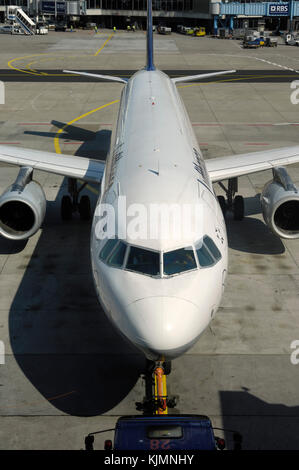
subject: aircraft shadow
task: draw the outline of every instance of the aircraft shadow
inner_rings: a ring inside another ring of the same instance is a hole
[[[0,255],[19,253],[23,251],[26,246],[28,242],[28,240],[18,241],[9,240],[2,237],[0,237]]]
[[[261,193],[257,194],[253,197],[246,197],[245,200],[245,216],[254,215],[260,214],[262,210],[261,209],[260,198],[260,194]]]
[[[89,157],[101,160],[105,160],[109,150],[111,137],[111,130],[103,129],[96,132],[73,125],[68,125],[59,121],[52,120],[51,123],[58,129],[63,129],[63,132],[59,134],[59,139],[67,141],[84,141],[74,155]],[[32,131],[25,131],[24,134],[32,136],[53,138],[57,135],[57,131],[50,132]]]
[[[245,218],[241,221],[235,221],[232,217],[228,216],[226,219],[226,224],[229,247],[235,250],[251,253],[269,255],[285,253],[285,248],[279,237],[273,234],[263,221],[255,218],[247,217],[250,215],[255,215],[260,213],[261,209],[259,201],[259,194],[254,197],[246,198],[245,201]]]
[[[83,141],[93,140],[96,134],[95,132],[71,125],[63,129],[66,125],[67,124],[52,120],[51,123],[56,127],[64,131],[59,135],[60,139],[69,139],[77,141],[85,140]],[[29,135],[45,137],[54,138],[57,132],[53,132],[29,131],[24,131],[24,135]]]
[[[299,406],[289,407],[282,404],[271,404],[264,401],[253,395],[247,391],[219,391],[223,422],[223,428],[227,430],[231,430],[239,432],[243,438],[243,450],[297,450],[299,447],[298,432],[299,420]],[[232,432],[225,431],[225,438],[228,449],[233,449]]]
[[[145,359],[136,349],[122,338],[107,319],[97,300],[92,279],[90,261],[90,223],[81,221],[77,215],[70,222],[62,222],[60,218],[60,201],[66,189],[66,179],[64,179],[55,201],[47,203],[47,212],[42,231],[10,308],[9,317],[9,333],[11,345],[15,360],[28,380],[58,411],[77,416],[92,416],[101,414],[110,410],[119,404],[130,392],[144,369]],[[78,153],[85,154],[89,148],[93,148],[104,134],[105,138],[100,147],[107,150],[107,138],[109,131],[103,134],[101,130],[93,141],[84,142]],[[7,253],[19,253],[23,247],[18,243],[8,243],[1,239],[0,250]],[[30,400],[24,391],[23,397],[25,414],[30,414]],[[85,188],[84,193],[89,195],[94,209],[97,196]],[[50,406],[45,402],[46,410]]]

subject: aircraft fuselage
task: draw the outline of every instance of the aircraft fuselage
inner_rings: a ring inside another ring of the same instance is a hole
[[[123,89],[116,126],[112,136],[111,145],[92,226],[91,247],[92,268],[95,285],[100,302],[107,316],[122,334],[151,360],[170,360],[183,354],[194,344],[210,322],[220,304],[227,271],[227,239],[224,218],[216,197],[196,138],[186,110],[175,85],[164,72],[140,70],[130,79]],[[153,207],[163,210],[172,207],[186,214],[190,208],[190,227],[196,228],[187,233],[165,237],[160,229],[150,233],[154,222],[150,214]],[[115,211],[116,240],[105,247],[107,240],[99,237],[98,227],[103,225],[105,204]],[[139,211],[147,221],[146,230],[136,238],[137,224],[128,224],[128,213],[131,217]]]

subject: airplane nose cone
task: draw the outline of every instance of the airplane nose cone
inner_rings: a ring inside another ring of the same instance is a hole
[[[169,360],[179,356],[191,347],[208,323],[201,314],[199,308],[191,302],[180,298],[159,296],[146,298],[135,301],[127,307],[128,318],[130,325],[130,340],[143,350],[148,358],[154,360],[160,359]]]

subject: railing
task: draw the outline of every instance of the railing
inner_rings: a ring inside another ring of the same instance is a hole
[[[35,34],[35,24],[28,15],[26,15],[24,11],[21,9],[17,9],[15,14],[15,18],[23,30],[27,35],[31,35]]]

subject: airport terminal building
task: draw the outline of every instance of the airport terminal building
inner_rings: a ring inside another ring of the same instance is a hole
[[[286,30],[291,28],[296,31],[299,20],[299,1],[295,0],[284,1],[276,0],[255,1],[251,0],[171,0],[153,0],[153,16],[155,25],[161,24],[175,28],[179,24],[194,26],[206,26],[208,32],[216,34],[219,28],[226,28],[232,29],[243,27],[255,28],[263,24],[269,29],[280,28]],[[92,21],[101,27],[110,28],[114,27],[123,29],[129,24],[135,24],[137,28],[146,29],[146,10],[147,0],[0,0],[0,22],[7,20],[6,10],[8,5],[18,5],[34,19],[38,15],[41,19],[64,21],[68,23],[77,23],[82,25]]]
[[[79,23],[94,22],[103,27],[110,28],[114,26],[118,28],[125,28],[128,23],[135,23],[139,27],[145,29],[146,23],[146,16],[147,0],[33,0],[0,0],[0,7],[1,21],[5,20],[5,10],[7,5],[18,5],[33,17],[36,17],[36,13],[47,18],[70,21],[81,21]],[[162,23],[168,25],[172,25],[185,23],[193,25],[197,24],[201,20],[207,24],[211,24],[211,16],[209,10],[210,0],[153,0],[153,10],[154,24]]]

